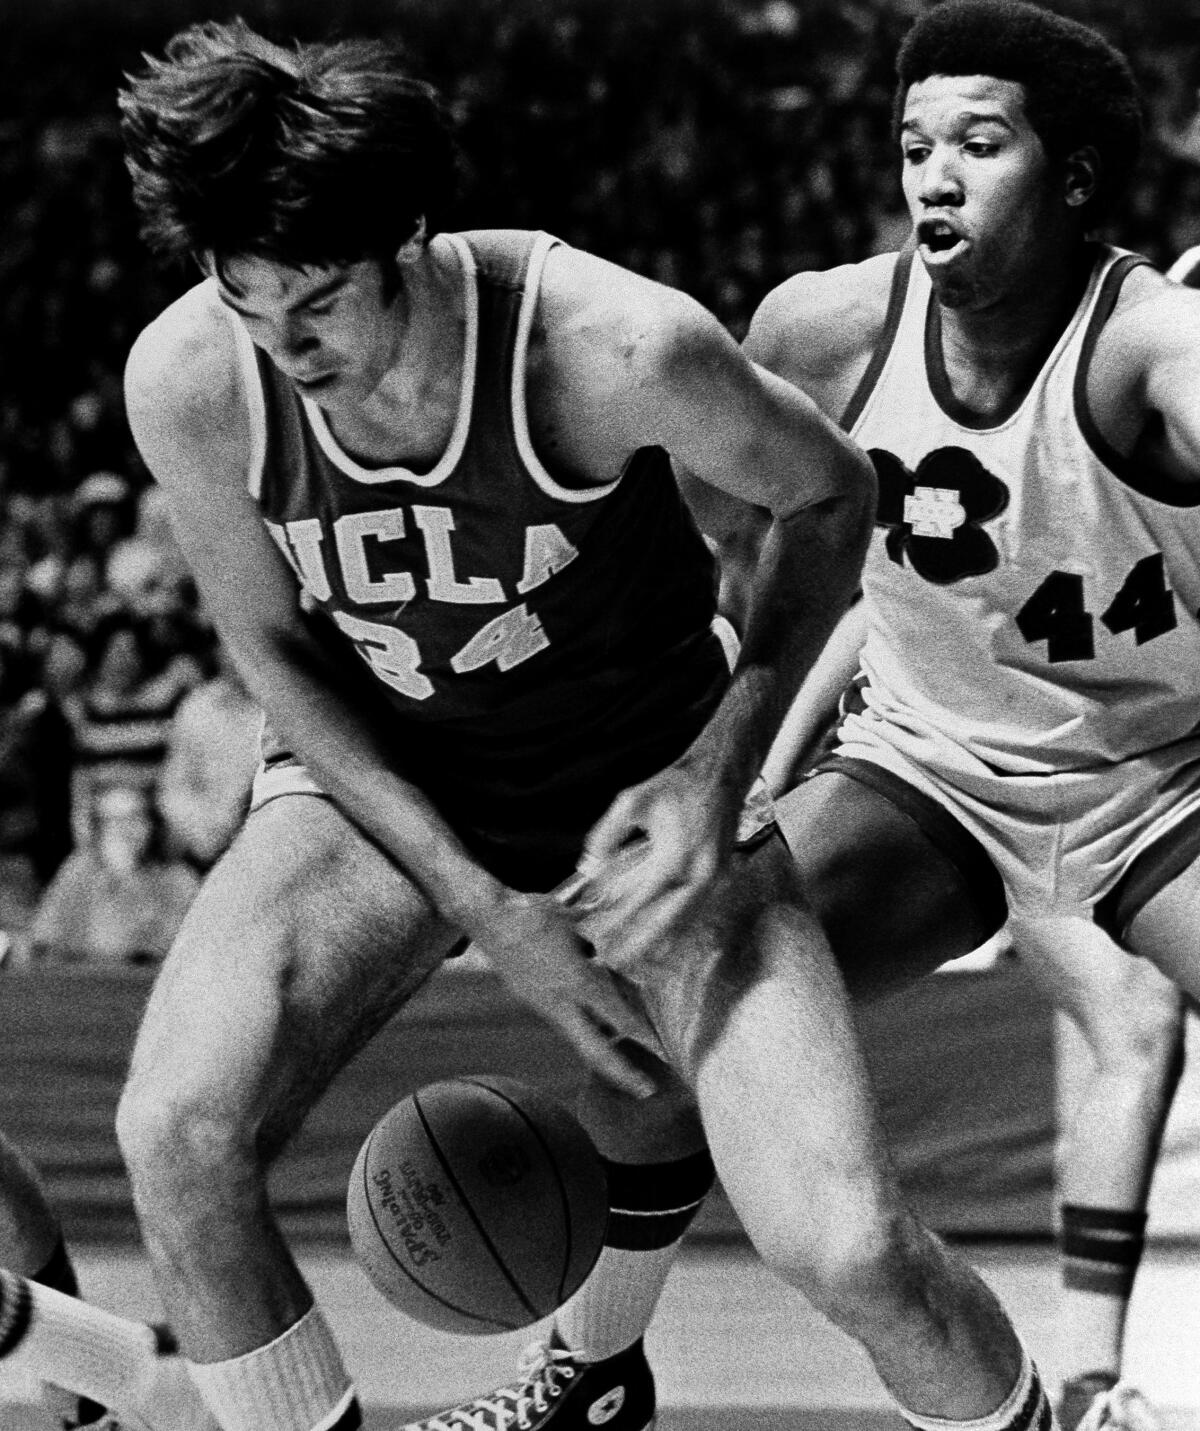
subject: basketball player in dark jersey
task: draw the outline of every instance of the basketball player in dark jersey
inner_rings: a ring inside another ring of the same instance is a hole
[[[1200,616],[1200,300],[1131,255],[1091,241],[1137,160],[1141,103],[1126,61],[1097,33],[1035,6],[999,0],[946,0],[916,21],[899,53],[896,130],[914,236],[903,252],[789,280],[763,301],[745,345],[752,358],[801,388],[871,452],[881,476],[876,531],[864,568],[862,675],[846,706],[834,753],[778,804],[779,818],[853,997],[872,998],[981,943],[1006,903],[1020,920],[1087,921],[1195,995],[1200,989],[1195,931],[1200,892]],[[1142,1247],[1138,1195],[1064,1211],[1065,1243],[1081,1283],[1096,1300],[1127,1287]],[[1086,1416],[1088,1431],[1142,1424],[1146,1404],[1106,1376]],[[603,1301],[604,1286],[587,1284],[578,1299]]]
[[[162,486],[216,626],[271,724],[258,796],[242,834],[208,878],[151,999],[117,1122],[145,1238],[169,1314],[207,1401],[225,1431],[346,1431],[361,1419],[336,1346],[268,1211],[266,1168],[334,1074],[465,937],[571,1038],[608,1088],[584,1112],[613,1170],[616,1272],[676,1239],[712,1175],[699,1124],[728,1193],[766,1260],[865,1345],[897,1402],[930,1425],[1026,1426],[1049,1417],[1013,1329],[986,1286],[905,1209],[883,1148],[842,988],[764,802],[746,799],[788,699],[856,588],[876,490],[870,463],[805,396],[748,362],[713,319],[683,296],[538,234],[440,232],[455,160],[436,100],[374,42],[277,48],[238,23],[187,30],[129,82],[121,98],[128,161],[147,239],[159,253],[194,258],[206,276],[138,339],[127,368],[128,411],[137,442]],[[555,1347],[520,1391],[430,1424],[649,1427],[655,1414],[648,1373],[636,1355],[593,1376],[584,1348]],[[713,630],[715,571],[673,481],[672,461],[773,516],[739,660],[730,677]],[[674,1070],[636,1053],[636,1039],[655,1039]],[[573,902],[548,894],[580,866]]]

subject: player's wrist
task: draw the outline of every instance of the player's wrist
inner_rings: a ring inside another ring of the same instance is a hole
[[[494,944],[494,933],[503,926],[506,920],[522,897],[479,866],[467,866],[448,879],[443,879],[441,897],[434,896],[440,912],[459,927],[472,941],[484,946]]]
[[[715,718],[677,763],[677,768],[701,793],[700,798],[705,808],[713,812],[723,809],[738,811],[766,759],[763,744],[753,733],[752,729],[741,725],[735,726],[741,735],[734,735],[724,721]]]

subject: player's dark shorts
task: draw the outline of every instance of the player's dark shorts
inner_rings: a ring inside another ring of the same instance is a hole
[[[638,784],[667,767],[691,745],[719,703],[729,682],[729,660],[719,632],[713,630],[666,653],[649,670],[618,670],[593,682],[587,700],[579,700],[564,714],[562,692],[548,693],[542,710],[529,710],[516,730],[512,721],[462,729],[408,723],[395,746],[406,767],[396,772],[421,789],[476,860],[509,887],[534,892],[550,890],[572,874],[585,837],[620,791]],[[267,724],[262,737],[262,765],[254,787],[253,808],[284,794],[323,795],[319,783]],[[761,811],[766,793],[764,786],[756,793],[754,808]],[[772,823],[768,814],[750,819],[759,826]],[[550,703],[557,693],[559,711]]]
[[[540,892],[552,889],[574,873],[585,830],[569,837],[538,839],[525,832],[518,843],[502,836],[469,831],[464,840],[483,866],[513,888]],[[254,782],[251,804],[251,812],[280,797],[302,795],[329,798],[304,764],[285,748],[266,725],[263,734],[263,759]],[[763,780],[757,779],[746,797],[738,827],[737,847],[750,848],[767,838],[775,826],[774,804]]]

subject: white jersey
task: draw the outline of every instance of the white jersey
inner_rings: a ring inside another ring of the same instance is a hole
[[[902,255],[885,339],[844,420],[855,439],[873,454],[880,476],[880,507],[863,583],[871,621],[863,658],[868,704],[889,722],[939,733],[999,775],[1078,774],[1193,741],[1200,710],[1200,485],[1169,488],[1109,449],[1085,405],[1085,380],[1091,353],[1137,256],[1098,247],[1094,271],[1078,308],[1032,386],[1013,411],[984,426],[955,401],[942,366],[938,309],[924,266]]]
[[[1190,287],[1200,286],[1200,244],[1187,248],[1168,268],[1166,276],[1170,279]]]

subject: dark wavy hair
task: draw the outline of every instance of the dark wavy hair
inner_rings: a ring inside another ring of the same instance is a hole
[[[145,55],[142,71],[127,75],[118,97],[126,159],[144,240],[161,257],[253,255],[301,266],[389,259],[425,220],[427,237],[437,231],[457,190],[460,158],[445,111],[436,90],[407,73],[403,54],[388,42],[362,39],[288,46],[272,44],[239,19],[227,24],[207,22],[183,30],[168,43],[161,59]]]
[[[945,0],[925,12],[907,32],[896,61],[897,86],[893,112],[894,130],[898,136],[907,92],[913,84],[935,75],[982,75],[1017,82],[1024,86],[1026,115],[1052,163],[1060,163],[1084,146],[1092,146],[1100,157],[1100,181],[1085,210],[1089,224],[1106,218],[1136,168],[1143,134],[1144,110],[1136,82],[1125,56],[1094,29],[1023,0]]]

